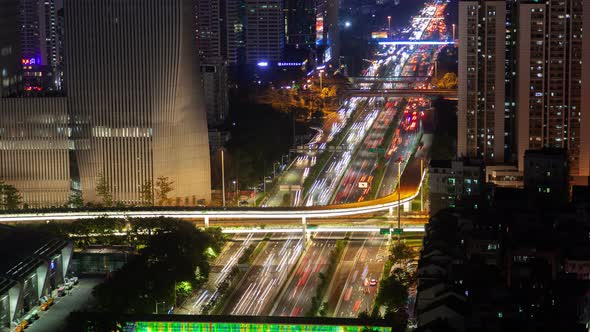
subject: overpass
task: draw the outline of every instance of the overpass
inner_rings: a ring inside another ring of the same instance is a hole
[[[426,89],[388,89],[390,90],[382,89],[349,89],[347,92],[348,95],[354,97],[406,97],[429,96],[440,96],[457,99],[457,90],[453,89],[438,90]]]
[[[226,219],[251,220],[256,219],[300,219],[302,227],[301,232],[308,235],[307,223],[309,219],[372,214],[378,212],[389,211],[389,216],[393,216],[393,210],[401,205],[409,205],[414,198],[418,197],[427,173],[426,169],[422,172],[419,184],[412,190],[402,190],[399,202],[397,191],[387,196],[373,200],[356,203],[316,207],[278,208],[224,208],[220,207],[204,208],[199,208],[183,210],[174,209],[157,211],[151,210],[123,211],[119,210],[56,212],[25,212],[13,214],[0,214],[0,223],[32,222],[67,221],[86,219],[95,219],[100,217],[121,218],[143,218],[164,217],[203,220],[205,227],[209,226],[210,220],[215,219],[221,220]]]
[[[349,77],[349,79],[353,84],[362,83],[416,83],[429,82],[431,78],[430,76],[396,76],[388,77],[368,76],[360,77]]]

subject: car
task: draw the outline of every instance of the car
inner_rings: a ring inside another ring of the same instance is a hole
[[[72,285],[76,285],[80,282],[79,281],[78,277],[75,276],[71,278],[68,280],[72,283],[74,284]]]
[[[373,287],[377,285],[377,280],[373,278],[372,278],[369,283],[369,285]]]

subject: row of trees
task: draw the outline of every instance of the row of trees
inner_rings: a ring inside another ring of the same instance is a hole
[[[22,197],[14,186],[6,183],[0,180],[0,210],[10,210],[17,209],[21,205],[22,201]]]
[[[174,189],[173,184],[175,183],[165,176],[161,176],[157,178],[155,185],[151,180],[146,181],[140,188],[140,193],[141,205],[146,206],[162,205],[168,204],[170,200],[170,194]],[[108,207],[117,206],[124,206],[123,202],[118,202],[114,201],[111,188],[106,178],[103,173],[99,173],[95,189],[96,195],[100,198],[103,205]],[[66,205],[70,207],[79,208],[83,207],[85,203],[81,192],[78,191],[71,194]]]

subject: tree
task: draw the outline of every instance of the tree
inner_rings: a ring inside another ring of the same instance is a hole
[[[84,202],[82,194],[80,191],[73,191],[75,192],[71,193],[66,204],[68,207],[75,208],[80,208],[84,206]]]
[[[457,87],[458,83],[458,79],[456,74],[451,72],[452,73],[446,73],[441,79],[437,81],[437,87],[441,89],[454,89]]]
[[[391,250],[392,259],[394,267],[397,263],[404,265],[406,264],[413,258],[414,254],[413,250],[410,247],[403,243],[399,243],[399,244],[394,245]]]
[[[407,302],[408,296],[408,288],[399,280],[395,276],[391,276],[388,278],[384,279],[381,281],[378,294],[374,302],[379,306],[386,306],[386,312],[398,312],[404,310]]]
[[[112,205],[113,201],[111,190],[103,173],[102,172],[98,174],[98,177],[95,190],[98,197],[100,197],[105,205],[109,207]]]
[[[141,187],[140,191],[140,195],[141,199],[143,205],[152,206],[154,205],[154,191],[153,184],[151,180],[147,180]]]
[[[0,180],[0,208],[6,210],[10,210],[17,209],[22,202],[22,198],[15,186],[6,183]]]
[[[161,205],[165,204],[169,199],[168,194],[175,189],[173,187],[173,182],[169,180],[169,178],[165,176],[161,176],[157,178],[156,185],[156,197],[158,201],[158,204]]]

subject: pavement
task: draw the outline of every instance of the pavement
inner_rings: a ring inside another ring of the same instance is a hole
[[[65,297],[56,297],[54,305],[50,307],[48,311],[39,311],[40,318],[32,324],[25,330],[28,332],[49,332],[64,331],[68,316],[72,312],[87,309],[93,305],[94,299],[92,295],[92,289],[97,285],[103,281],[99,278],[81,278],[78,285],[74,286],[72,290]]]

